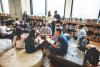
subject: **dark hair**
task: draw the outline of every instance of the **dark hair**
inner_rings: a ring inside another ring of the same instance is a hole
[[[83,28],[83,25],[78,27],[81,29]]]
[[[2,19],[1,24],[2,26],[6,24],[7,23],[3,20]]]
[[[54,13],[57,13],[57,10],[55,10]]]
[[[14,19],[17,21],[18,19],[19,18]]]
[[[32,37],[35,38],[35,31],[36,30],[32,29],[31,30],[28,37]]]
[[[48,16],[51,16],[51,12],[49,10],[48,12]]]
[[[56,31],[61,33],[62,32],[61,28],[57,28]]]
[[[44,24],[43,22],[43,26],[46,26],[45,22]]]
[[[20,40],[21,38],[20,34],[21,36],[23,32],[22,33],[22,29],[18,28],[16,29],[16,33],[17,39],[15,40]]]

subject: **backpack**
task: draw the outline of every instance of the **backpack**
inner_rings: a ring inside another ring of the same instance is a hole
[[[100,51],[96,50],[96,48],[90,48],[92,49],[88,49],[85,56],[85,63],[87,60],[90,64],[97,65],[99,61],[99,52]]]
[[[86,48],[84,47],[90,43],[90,41],[89,40],[82,37],[82,38],[79,39],[79,47],[78,47],[81,51],[85,52]],[[81,41],[80,42],[80,40],[81,40]]]
[[[25,51],[28,53],[33,53],[35,50],[35,46],[34,39],[30,37],[28,37],[25,41]]]

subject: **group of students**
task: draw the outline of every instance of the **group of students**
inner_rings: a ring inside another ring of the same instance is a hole
[[[57,38],[58,39],[54,41],[56,42],[52,44],[48,42],[46,41],[48,41],[47,38],[47,37],[51,38],[51,36],[47,34],[48,35],[43,35],[43,33],[41,33],[37,32],[33,27],[29,33],[29,34],[26,38],[23,34],[22,29],[18,28],[16,29],[16,33],[13,39],[13,46],[17,49],[21,49],[25,48],[26,52],[31,53],[32,53],[39,49],[43,49],[42,50],[47,47],[49,49],[50,49],[51,52],[56,54],[63,55],[67,53],[68,43],[68,41],[65,35],[63,33],[62,35],[62,30],[59,28],[56,29],[56,34],[55,35]]]

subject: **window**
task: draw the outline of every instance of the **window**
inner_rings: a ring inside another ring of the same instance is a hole
[[[30,0],[21,0],[22,12],[23,14],[24,12],[25,10],[29,16],[30,14]]]
[[[52,17],[54,15],[54,11],[57,10],[58,11],[58,15],[59,13],[62,18],[64,14],[64,4],[65,0],[48,0],[47,3],[47,10],[50,11],[51,11]]]
[[[97,19],[98,17],[98,15],[100,7],[100,0],[74,0],[73,4],[73,8],[72,17],[78,18],[89,19]]]
[[[1,0],[0,1],[0,13],[2,13],[1,1]]]
[[[33,15],[40,16],[45,16],[45,0],[32,0],[33,2]]]
[[[2,0],[3,9],[4,13],[10,14],[9,13],[9,5],[8,0]]]

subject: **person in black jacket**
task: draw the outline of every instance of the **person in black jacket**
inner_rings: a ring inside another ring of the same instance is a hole
[[[33,28],[30,32],[28,37],[26,38],[25,43],[25,49],[27,53],[32,53],[40,49],[43,49],[44,47],[44,42],[43,42],[37,46],[36,47],[35,41],[35,37],[36,39],[35,34],[35,30]]]

